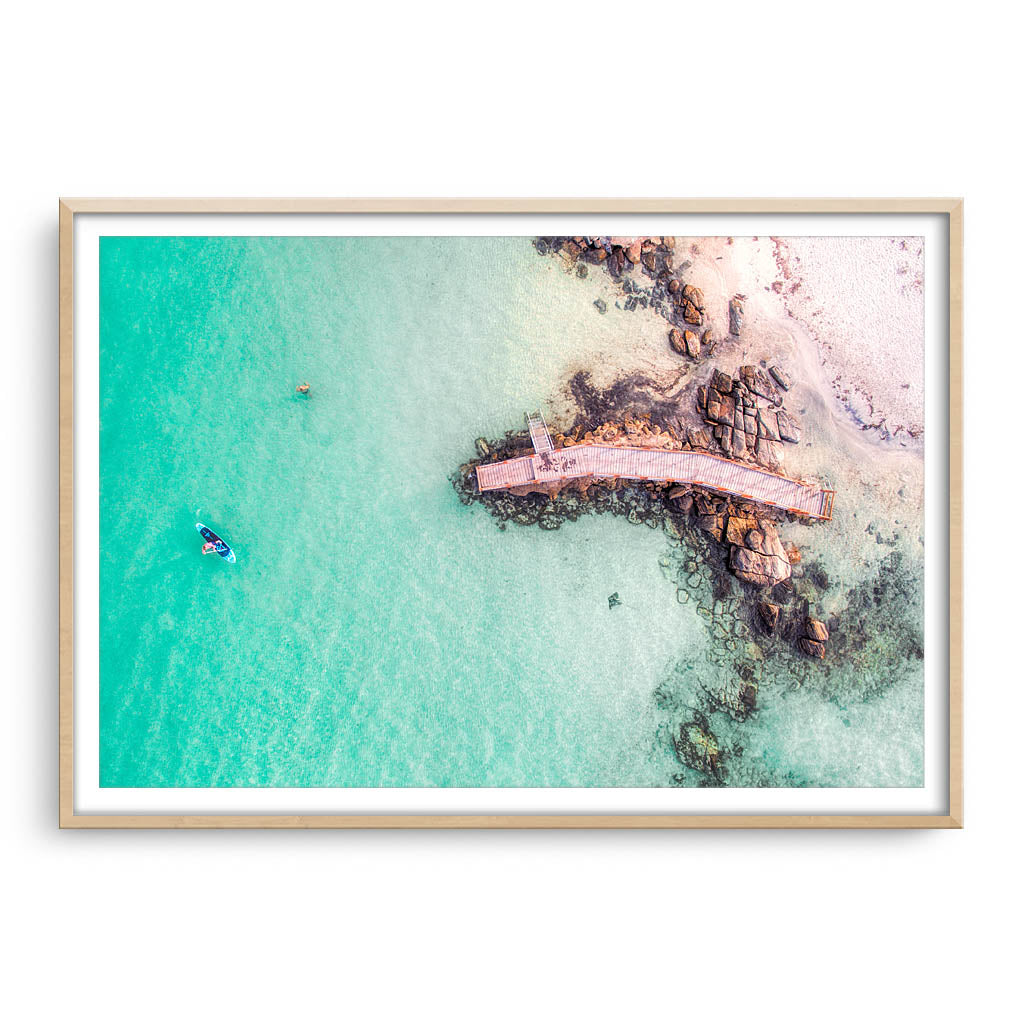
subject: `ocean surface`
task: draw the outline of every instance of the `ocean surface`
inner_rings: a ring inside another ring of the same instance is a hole
[[[581,282],[522,238],[104,238],[101,242],[101,592],[100,781],[102,786],[653,786],[702,784],[676,758],[671,739],[698,690],[724,668],[705,658],[710,636],[694,602],[682,605],[671,577],[680,548],[665,533],[609,516],[588,516],[555,532],[511,525],[502,532],[482,507],[461,505],[448,476],[474,455],[473,440],[523,426],[523,410],[549,406],[570,372],[606,360],[611,335],[628,344],[626,317],[595,313],[596,281]],[[884,660],[874,648],[820,688],[798,680],[762,688],[762,708],[747,722],[716,721],[716,734],[731,750],[733,785],[921,785],[923,771],[921,662]],[[839,547],[828,572],[834,585],[865,586],[862,549]],[[237,564],[201,555],[197,519],[219,532],[237,551]],[[902,594],[920,578],[917,550],[907,549]],[[885,532],[887,510],[879,509],[872,530]],[[309,398],[294,392],[302,380],[313,385]]]

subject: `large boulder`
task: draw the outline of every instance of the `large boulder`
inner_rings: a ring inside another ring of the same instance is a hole
[[[784,558],[763,555],[744,547],[732,546],[730,556],[730,568],[739,579],[760,586],[772,586],[789,578],[791,574],[790,563]]]
[[[726,539],[732,546],[730,554],[730,567],[739,578],[758,585],[771,586],[790,578],[792,571],[789,560],[774,523],[766,519],[757,519],[752,516],[730,516],[726,524]]]
[[[728,309],[729,323],[729,333],[735,336],[739,335],[743,320],[743,305],[739,296],[735,296],[730,300]]]
[[[782,440],[792,443],[798,443],[801,436],[801,428],[799,422],[789,414],[783,410],[779,410],[776,415],[778,427],[778,433]]]

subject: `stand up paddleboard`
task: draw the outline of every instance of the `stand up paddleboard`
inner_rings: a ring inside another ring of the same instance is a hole
[[[198,532],[204,539],[214,544],[216,552],[227,561],[232,563],[236,562],[236,557],[231,547],[220,537],[209,528],[200,522],[195,523]]]

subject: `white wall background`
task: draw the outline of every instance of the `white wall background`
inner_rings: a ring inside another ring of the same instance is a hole
[[[182,3],[35,3],[6,10],[0,75],[4,153],[0,323],[3,461],[2,715],[2,1000],[8,1020],[447,1020],[576,1019],[939,1020],[1011,1014],[1019,956],[1021,671],[1016,652],[1020,601],[1012,581],[1022,545],[1010,511],[1002,522],[986,488],[1022,442],[1004,388],[1020,378],[1020,8],[991,4],[661,4],[334,4]],[[965,195],[967,199],[967,829],[943,834],[58,834],[56,823],[56,202],[58,195]],[[1019,506],[1020,486],[1004,497],[1007,509]]]

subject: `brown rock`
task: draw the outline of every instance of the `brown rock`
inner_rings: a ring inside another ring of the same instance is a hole
[[[729,517],[726,524],[726,540],[733,545],[746,546],[747,534],[757,529],[758,521],[752,516],[734,516]]]
[[[697,326],[701,325],[703,320],[702,314],[699,308],[694,305],[691,301],[685,300],[683,304],[683,318],[688,323]]]
[[[684,339],[683,332],[676,328],[672,328],[669,332],[669,339],[672,349],[681,355],[687,354],[687,347]]]
[[[690,302],[699,310],[703,312],[705,305],[704,297],[702,290],[692,285],[686,285],[683,289],[683,295],[684,299]]]
[[[636,263],[640,260],[642,245],[638,239],[626,249],[625,252],[626,258],[632,263]]]
[[[709,355],[713,353],[716,343],[712,328],[708,328],[704,330],[702,337],[702,344],[708,348],[708,353]]]
[[[779,367],[773,366],[769,368],[769,372],[781,389],[788,391],[792,385],[791,377],[783,370]]]
[[[782,400],[778,390],[768,376],[762,370],[750,365],[740,367],[739,372],[741,379],[749,391],[764,398],[774,405],[780,405]]]
[[[734,421],[735,413],[735,400],[731,395],[722,396],[718,421],[724,425],[732,426]]]
[[[729,333],[735,336],[739,335],[743,319],[743,305],[738,295],[730,300],[728,309],[729,319]]]
[[[779,536],[774,522],[767,519],[760,519],[758,523],[758,529],[763,537],[763,544],[759,552],[789,562],[788,556]]]
[[[698,511],[701,515],[713,514],[717,514],[719,507],[719,503],[705,493],[699,492],[695,492],[695,500]]]
[[[698,516],[697,521],[699,527],[710,534],[717,540],[721,540],[723,525],[721,516],[710,514],[703,514]]]
[[[809,656],[824,659],[825,655],[825,647],[823,643],[804,637],[799,640],[798,645],[801,651]]]
[[[692,331],[686,330],[683,334],[683,338],[685,343],[687,352],[691,358],[700,359],[700,342],[698,336]]]
[[[668,283],[668,291],[672,294],[677,293],[680,289],[681,285],[678,279],[672,278]]]
[[[823,643],[827,642],[829,638],[829,633],[827,628],[824,623],[819,620],[808,618],[805,625],[805,632],[808,638],[811,640]]]
[[[779,605],[769,602],[763,601],[758,604],[759,616],[766,632],[771,635],[774,631],[778,622],[780,611]]]
[[[697,403],[698,409],[702,411],[706,408],[708,399],[708,390],[707,386],[702,385],[697,388]]]
[[[795,565],[801,562],[802,557],[798,548],[791,542],[783,542],[783,546],[791,565]]]
[[[674,487],[668,493],[668,500],[672,502],[676,507],[682,511],[689,511],[693,504],[693,495],[688,487]]]
[[[770,467],[771,463],[771,457],[769,448],[764,438],[758,437],[755,442],[754,455],[758,464],[766,468]]]
[[[791,568],[787,560],[771,556],[763,555],[743,547],[733,545],[730,552],[730,567],[735,575],[742,580],[761,586],[772,586],[789,578],[791,574]]]
[[[711,439],[707,431],[704,429],[687,428],[687,439],[692,448],[701,449],[706,449],[710,447]]]
[[[728,375],[716,369],[712,375],[710,386],[722,394],[727,394],[733,389],[733,379]]]

